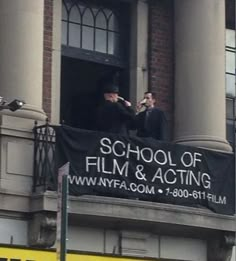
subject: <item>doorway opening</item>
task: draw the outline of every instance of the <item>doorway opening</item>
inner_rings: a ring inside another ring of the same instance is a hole
[[[128,99],[128,80],[126,76],[125,70],[118,67],[96,63],[97,62],[86,61],[70,57],[62,56],[61,66],[61,109],[60,113],[61,117],[61,122],[67,125],[83,129],[94,130],[95,128],[95,120],[96,110],[102,99],[102,86],[99,84],[102,78],[107,75],[111,75],[115,78],[120,90],[120,95],[122,95]]]

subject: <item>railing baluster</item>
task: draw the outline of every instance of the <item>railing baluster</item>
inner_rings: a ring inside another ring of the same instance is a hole
[[[34,165],[33,188],[33,193],[40,189],[44,191],[49,190],[55,190],[57,186],[56,181],[54,174],[55,170],[55,130],[53,126],[49,124],[48,119],[44,125],[39,126],[35,122],[34,133]]]

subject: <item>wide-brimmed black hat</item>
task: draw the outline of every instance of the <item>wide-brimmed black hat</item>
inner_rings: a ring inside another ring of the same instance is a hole
[[[103,89],[103,93],[119,93],[119,87],[116,85],[112,83],[108,83],[104,85]]]

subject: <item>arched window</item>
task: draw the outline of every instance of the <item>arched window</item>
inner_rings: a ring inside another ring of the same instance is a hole
[[[102,1],[95,2],[80,0],[63,0],[62,11],[62,45],[66,47],[72,47],[99,53],[113,56],[115,58],[121,59],[123,55],[121,51],[122,49],[121,42],[122,32],[120,15],[121,11],[118,5],[114,6],[109,5],[101,5]]]

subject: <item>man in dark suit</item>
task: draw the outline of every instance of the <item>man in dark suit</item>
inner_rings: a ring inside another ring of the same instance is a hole
[[[151,137],[158,140],[166,140],[167,138],[167,121],[164,112],[160,109],[156,107],[155,106],[156,98],[155,93],[150,92],[146,92],[144,95],[144,99],[139,104],[138,102],[137,110],[138,112],[136,116],[135,123],[137,131],[137,136],[142,137]],[[144,108],[146,108],[142,111],[140,110]]]
[[[118,133],[124,135],[128,135],[128,125],[132,122],[134,122],[135,114],[131,107],[131,103],[118,96],[119,90],[118,86],[111,83],[106,83],[103,87],[103,94],[104,100],[100,107],[98,108],[97,113],[96,120],[97,130],[107,132],[114,133]]]

